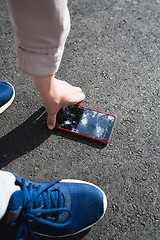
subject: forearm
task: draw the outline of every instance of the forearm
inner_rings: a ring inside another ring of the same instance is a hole
[[[39,92],[41,96],[42,97],[40,98],[45,97],[52,93],[52,91],[54,83],[54,74],[51,75],[42,77],[34,77],[34,83],[36,88]]]

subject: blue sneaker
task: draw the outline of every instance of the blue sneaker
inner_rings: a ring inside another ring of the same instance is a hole
[[[13,87],[10,83],[6,82],[0,82],[0,115],[3,112],[10,106],[14,99],[15,95],[15,91]]]
[[[22,189],[12,194],[6,213],[0,225],[0,229],[18,227],[17,240],[21,240],[26,238],[28,231],[37,239],[39,238],[33,233],[51,237],[64,237],[73,235],[78,233],[91,227],[103,217],[107,207],[107,202],[105,194],[99,187],[87,182],[76,180],[62,180],[50,183],[48,182],[31,182],[26,180],[15,174],[16,180],[16,184]]]

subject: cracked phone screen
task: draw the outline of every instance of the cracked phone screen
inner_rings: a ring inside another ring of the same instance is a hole
[[[74,105],[75,106],[67,106],[60,109],[57,115],[56,124],[56,126],[70,131],[79,134],[85,135],[89,137],[101,140],[107,142],[109,141],[112,131],[116,121],[116,119],[114,116],[88,109]]]

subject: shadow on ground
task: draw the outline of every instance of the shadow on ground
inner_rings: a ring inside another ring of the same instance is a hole
[[[86,138],[70,133],[56,129],[52,131],[48,130],[46,124],[46,112],[43,106],[40,108],[24,122],[19,126],[1,138],[0,139],[0,168],[1,168],[8,165],[11,161],[20,157],[31,151],[40,145],[49,137],[53,134],[55,135],[59,135],[62,137],[74,140],[91,146],[95,148],[103,148],[107,145],[102,143]]]
[[[9,164],[10,162],[19,157],[34,149],[45,141],[52,133],[52,132],[48,130],[45,124],[46,118],[46,116],[45,109],[42,107],[39,109],[23,123],[19,126],[0,139],[0,168],[1,168]]]

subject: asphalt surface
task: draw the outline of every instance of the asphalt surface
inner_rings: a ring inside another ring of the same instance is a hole
[[[82,240],[160,240],[160,204],[159,200],[160,180],[159,172],[160,168],[160,44],[160,1],[142,0],[71,0],[69,4],[72,24],[72,28],[66,44],[64,56],[57,77],[68,81],[73,84],[81,87],[87,96],[82,106],[116,115],[118,119],[110,144],[106,145],[78,136],[56,130],[49,131],[46,126],[46,115],[34,86],[31,78],[16,71],[16,58],[13,34],[5,1],[1,1],[0,12],[0,24],[1,28],[0,47],[0,80],[9,81],[14,85],[16,92],[15,100],[8,110],[0,116],[0,165],[1,169],[15,172],[25,178],[35,181],[51,181],[64,178],[79,179],[88,181],[96,184],[104,190],[108,199],[108,209],[103,219],[89,231],[67,239]],[[15,234],[7,232],[0,239],[15,239]],[[34,239],[28,236],[27,240]],[[41,240],[48,238],[40,237]]]

